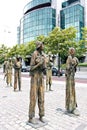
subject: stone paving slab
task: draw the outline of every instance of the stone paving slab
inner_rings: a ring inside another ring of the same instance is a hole
[[[7,87],[5,81],[3,80],[3,76],[0,75],[0,130],[87,130],[87,84],[77,83],[76,84],[76,94],[78,106],[78,110],[80,111],[80,116],[77,117],[72,115],[66,114],[65,107],[65,82],[53,81],[53,83],[52,87],[53,91],[47,92],[45,92],[45,118],[48,122],[48,124],[44,126],[37,128],[35,128],[31,126],[26,124],[26,123],[28,120],[29,101],[30,92],[29,94],[30,88],[30,78],[22,78],[22,90],[20,93],[19,91],[15,92],[13,91],[13,87]],[[36,103],[36,115],[34,116],[38,117],[38,107]]]
[[[87,124],[83,124],[82,122],[82,124],[78,126],[75,130],[85,130],[86,127],[86,130],[87,130]]]

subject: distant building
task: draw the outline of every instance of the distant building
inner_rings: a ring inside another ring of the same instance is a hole
[[[69,0],[62,3],[62,10],[60,12],[60,27],[63,29],[67,28],[71,26],[75,27],[77,31],[76,35],[76,39],[77,41],[81,39],[82,39],[82,37],[81,28],[85,26],[84,15],[84,0]]]
[[[21,20],[20,21],[20,25],[17,31],[17,38],[18,44],[20,41],[20,45],[22,43],[26,43],[35,39],[37,36],[42,35],[47,36],[49,32],[53,30],[56,25],[56,11],[55,7],[56,3],[55,5],[56,0],[33,0],[27,4],[24,8],[23,12],[23,16]]]
[[[20,44],[20,27],[17,27],[17,43]]]
[[[85,3],[84,5],[85,0],[65,0],[60,2],[57,0],[32,0],[26,5],[25,6],[23,12],[23,16],[20,21],[20,24],[17,30],[17,42],[18,44],[25,43],[29,42],[35,39],[37,36],[42,35],[47,36],[54,28],[54,27],[58,26],[63,29],[67,28],[71,26],[75,27],[77,29],[76,38],[77,41],[81,39],[82,37],[81,28],[87,25],[86,23],[85,16],[86,18],[85,11]]]

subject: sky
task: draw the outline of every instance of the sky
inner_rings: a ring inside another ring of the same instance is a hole
[[[0,0],[0,46],[3,42],[6,46],[8,46],[10,47],[16,44],[17,42],[17,27],[19,24],[19,22],[21,18],[23,15],[23,10],[24,6],[31,0]]]

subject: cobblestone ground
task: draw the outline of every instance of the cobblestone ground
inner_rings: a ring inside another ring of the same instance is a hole
[[[47,92],[45,92],[45,118],[48,122],[48,124],[43,127],[42,127],[35,129],[28,125],[26,123],[28,119],[28,115],[29,99],[29,95],[30,85],[29,87],[30,78],[22,78],[22,91],[20,92],[15,92],[13,91],[13,87],[7,87],[2,75],[0,75],[0,130],[87,130],[87,84],[76,83],[76,90],[78,106],[78,110],[80,111],[80,115],[81,116],[77,117],[73,115],[66,114],[65,109],[65,82],[61,81],[62,82],[57,81],[53,81],[53,83],[52,87],[53,91]],[[36,104],[36,116],[38,119],[38,108]]]

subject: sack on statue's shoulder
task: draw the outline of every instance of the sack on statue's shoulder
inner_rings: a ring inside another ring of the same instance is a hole
[[[37,56],[35,62],[37,64],[41,61],[41,57],[39,56]]]
[[[21,63],[19,62],[17,62],[17,66],[20,68],[21,67]]]
[[[43,57],[39,56],[38,56],[35,61],[36,64],[38,64],[42,65],[44,62],[44,61]]]
[[[20,69],[22,66],[20,62],[16,62],[15,66],[13,67],[16,69]]]

